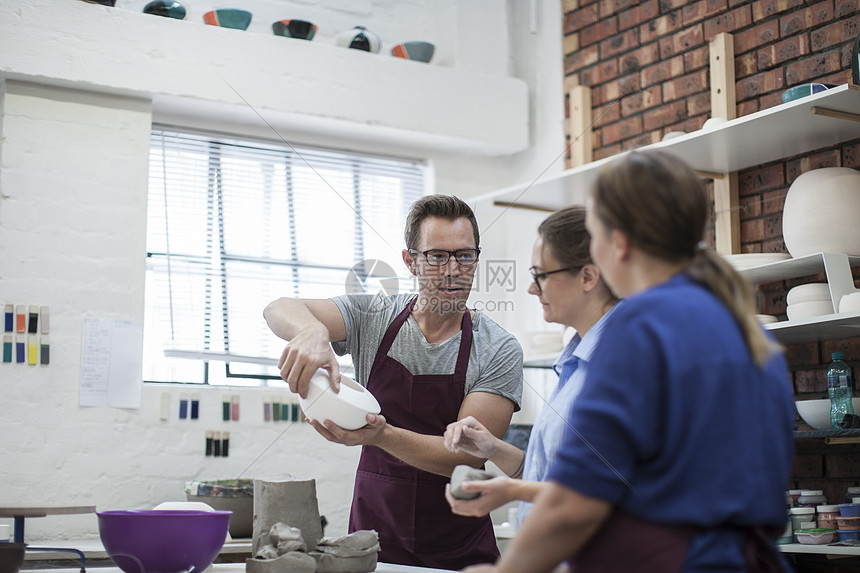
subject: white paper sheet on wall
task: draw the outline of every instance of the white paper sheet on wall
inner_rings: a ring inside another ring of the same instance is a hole
[[[110,319],[84,318],[82,332],[81,368],[80,381],[80,405],[94,407],[139,408],[141,403],[142,379],[142,327],[132,322]]]

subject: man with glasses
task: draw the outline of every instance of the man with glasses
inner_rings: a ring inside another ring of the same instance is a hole
[[[339,371],[334,352],[352,354],[357,381],[372,391],[382,407],[381,415],[368,415],[366,427],[348,432],[325,420],[312,420],[313,427],[331,442],[362,446],[350,517],[350,530],[375,529],[380,537],[379,561],[452,570],[497,559],[498,551],[490,519],[453,516],[443,494],[453,468],[461,463],[478,467],[485,461],[464,453],[451,453],[444,448],[443,437],[447,424],[471,415],[494,434],[502,438],[522,397],[522,350],[517,340],[485,315],[466,308],[480,254],[478,225],[471,207],[454,196],[432,195],[415,202],[406,221],[403,262],[417,279],[418,294],[376,295],[354,294],[328,299],[280,299],[267,306],[264,315],[274,333],[289,342],[279,361],[282,377],[293,391],[306,396],[310,378],[318,368],[326,368],[336,381]]]

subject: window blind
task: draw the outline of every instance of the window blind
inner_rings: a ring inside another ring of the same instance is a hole
[[[255,384],[278,377],[274,364],[286,344],[271,333],[261,314],[266,304],[279,297],[327,298],[345,293],[351,268],[369,259],[379,259],[394,269],[402,269],[403,227],[409,206],[425,193],[426,166],[420,162],[318,149],[235,141],[224,138],[157,129],[152,132],[150,149],[144,335],[144,377],[145,381],[219,384]],[[411,280],[404,270],[398,284]]]

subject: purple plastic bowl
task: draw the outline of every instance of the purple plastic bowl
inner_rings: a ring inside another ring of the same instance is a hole
[[[97,512],[100,537],[107,553],[118,567],[126,573],[172,573],[201,572],[211,565],[219,553],[226,539],[231,511],[147,510],[115,510]]]

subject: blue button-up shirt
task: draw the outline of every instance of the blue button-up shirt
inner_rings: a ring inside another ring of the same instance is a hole
[[[552,366],[559,378],[558,384],[535,420],[529,439],[522,479],[530,481],[545,481],[549,464],[553,459],[561,443],[570,410],[585,381],[586,367],[600,338],[607,319],[619,305],[617,304],[601,317],[582,337],[577,333],[565,347]],[[530,510],[533,504],[521,501],[517,515],[517,529]]]

